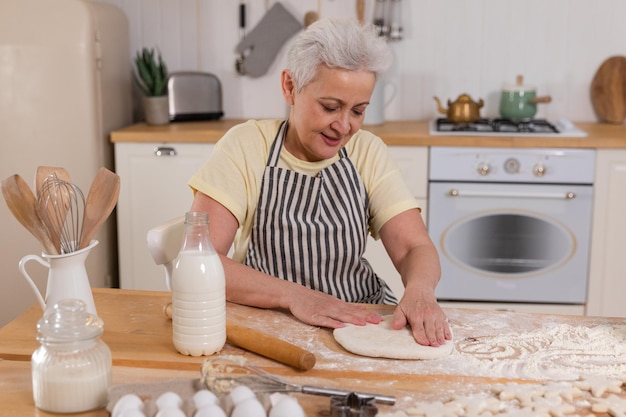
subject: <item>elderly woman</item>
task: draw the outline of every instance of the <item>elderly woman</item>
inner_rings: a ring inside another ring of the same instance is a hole
[[[252,120],[234,127],[218,141],[208,162],[189,180],[195,194],[191,210],[209,212],[211,239],[222,260],[226,276],[226,292],[228,301],[264,308],[285,308],[302,321],[312,325],[337,328],[347,323],[358,325],[381,322],[382,317],[355,303],[376,303],[397,304],[392,327],[399,329],[409,324],[417,343],[438,347],[451,337],[444,312],[439,307],[434,293],[440,274],[438,254],[427,233],[418,207],[381,139],[360,129],[378,75],[390,66],[391,54],[385,41],[379,38],[372,29],[350,20],[322,19],[299,34],[289,48],[287,68],[281,74],[282,95],[289,108],[288,120]],[[404,283],[405,291],[400,303],[363,257],[369,233],[380,238]],[[226,256],[234,242],[234,253],[231,259]]]

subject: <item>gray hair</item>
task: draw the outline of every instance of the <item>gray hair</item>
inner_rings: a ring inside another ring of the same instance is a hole
[[[314,78],[319,65],[323,64],[331,68],[338,68],[355,71],[364,70],[373,72],[377,78],[392,65],[392,53],[386,41],[378,35],[374,25],[362,25],[354,19],[339,19],[325,18],[317,21],[299,34],[291,44],[287,57],[287,68],[294,80],[296,91],[299,91]]]

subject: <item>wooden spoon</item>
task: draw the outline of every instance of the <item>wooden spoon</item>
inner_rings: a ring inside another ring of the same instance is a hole
[[[39,166],[36,171],[35,192],[38,196],[41,188],[47,178],[53,175],[56,175],[56,178],[71,183],[71,179],[69,174],[66,169],[61,167],[43,166]]]
[[[10,210],[18,221],[42,244],[46,253],[53,255],[58,254],[58,250],[50,238],[46,229],[36,211],[37,202],[34,194],[24,179],[18,175],[18,173],[3,180],[1,187],[4,198]]]
[[[80,249],[87,247],[98,230],[111,213],[117,202],[120,188],[120,179],[118,175],[112,172],[105,167],[101,167],[96,176],[90,188],[86,203],[83,221]]]

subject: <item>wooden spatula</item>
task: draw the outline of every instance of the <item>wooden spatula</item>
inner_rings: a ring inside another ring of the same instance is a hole
[[[71,182],[70,176],[68,172],[65,168],[60,167],[46,166],[39,166],[36,171],[35,182],[35,188],[34,192],[38,195],[41,188],[47,178],[54,175],[59,179],[67,182]]]
[[[111,213],[117,202],[120,188],[120,180],[119,176],[103,166],[98,172],[90,188],[87,198],[83,221],[80,249],[87,247],[99,228],[105,221]]]
[[[10,210],[18,221],[42,244],[46,253],[53,255],[58,254],[58,250],[50,238],[46,229],[37,213],[36,208],[37,204],[35,195],[23,178],[17,174],[4,179],[1,186],[4,198]]]

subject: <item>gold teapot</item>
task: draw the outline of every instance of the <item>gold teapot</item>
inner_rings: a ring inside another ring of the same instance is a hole
[[[438,111],[443,114],[446,115],[447,119],[454,123],[471,123],[480,119],[480,109],[485,104],[481,98],[478,102],[474,102],[468,94],[460,94],[456,101],[452,102],[448,101],[448,108],[446,109],[442,106],[440,100],[435,95],[434,99],[437,103]]]

